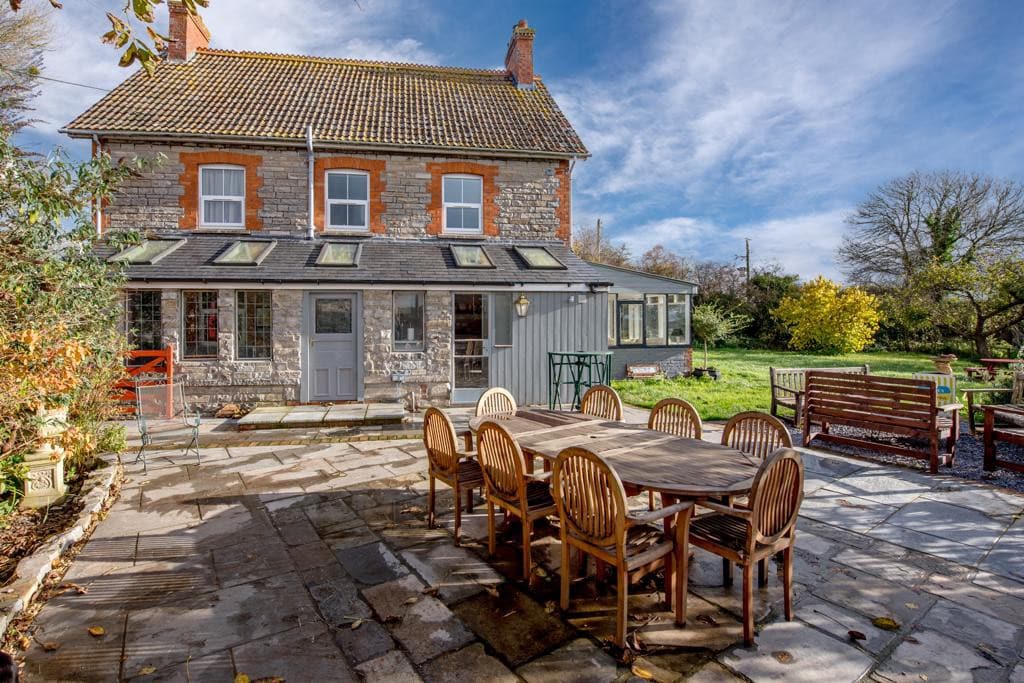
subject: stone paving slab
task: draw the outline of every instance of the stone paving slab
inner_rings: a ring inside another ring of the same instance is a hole
[[[152,454],[148,476],[131,463],[121,496],[66,575],[88,591],[68,591],[48,603],[39,615],[25,670],[27,680],[231,680],[238,672],[257,679],[408,681],[433,680],[634,681],[608,640],[614,627],[614,596],[591,578],[574,583],[570,611],[557,610],[559,549],[556,526],[543,525],[532,550],[542,574],[531,589],[519,581],[518,534],[504,534],[496,558],[485,557],[482,508],[464,518],[464,547],[451,544],[452,495],[442,486],[438,497],[439,529],[425,528],[425,454],[419,440],[250,446],[238,441],[205,450],[201,466],[171,450]],[[1024,621],[1024,497],[983,486],[805,450],[807,495],[798,528],[795,562],[795,622],[784,622],[778,566],[772,561],[768,588],[754,588],[759,637],[754,649],[740,643],[740,581],[723,588],[720,560],[699,549],[692,557],[688,627],[676,628],[654,581],[630,589],[630,629],[659,680],[725,681],[774,679],[851,680],[865,672],[873,679],[913,680],[1020,679]],[[877,615],[896,619],[898,631],[883,631],[870,623]],[[87,635],[91,625],[104,625],[104,637]],[[849,630],[864,632],[867,640],[851,643]],[[40,643],[53,641],[61,647],[45,652]]]

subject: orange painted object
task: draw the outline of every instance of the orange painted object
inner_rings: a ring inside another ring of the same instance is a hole
[[[135,389],[137,377],[144,376],[146,384],[166,384],[170,393],[173,389],[173,345],[169,345],[165,348],[157,350],[133,350],[128,352],[126,358],[129,362],[126,368],[127,376],[115,384],[116,399],[122,403],[122,413],[126,415],[134,415],[136,408],[136,396]],[[172,405],[172,400],[167,401],[168,406]]]

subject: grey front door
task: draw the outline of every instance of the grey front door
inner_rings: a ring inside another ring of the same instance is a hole
[[[333,294],[315,294],[310,296],[311,313],[310,318],[309,381],[310,383],[310,401],[355,400],[357,392],[357,376],[356,367],[357,345],[355,330],[355,295]]]

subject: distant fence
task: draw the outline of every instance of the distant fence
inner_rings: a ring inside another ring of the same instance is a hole
[[[126,415],[134,415],[136,408],[136,394],[135,389],[137,379],[141,384],[148,385],[167,383],[169,392],[173,381],[173,346],[169,344],[166,348],[155,350],[133,350],[128,353],[126,359],[127,376],[121,380],[115,385],[116,397],[120,403],[122,413]]]

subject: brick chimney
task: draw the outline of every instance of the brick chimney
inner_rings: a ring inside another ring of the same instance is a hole
[[[514,79],[519,89],[534,90],[533,44],[535,33],[535,29],[528,27],[526,19],[522,19],[514,26],[505,60],[505,68]]]
[[[209,47],[210,32],[200,16],[190,14],[180,0],[168,0],[169,22],[167,58],[171,62],[184,62],[191,58],[197,49]]]

